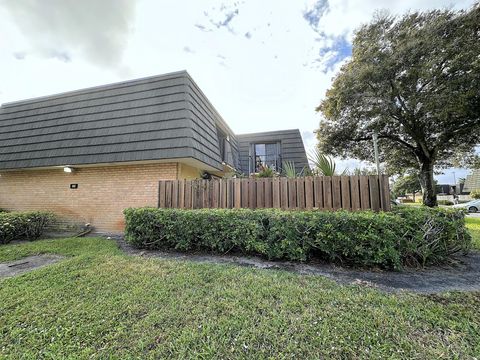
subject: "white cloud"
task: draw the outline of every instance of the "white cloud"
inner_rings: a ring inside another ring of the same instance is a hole
[[[115,67],[120,64],[123,51],[126,47],[131,25],[134,19],[135,0],[84,0],[80,1],[74,0],[23,0],[21,1],[3,1],[1,4],[7,11],[16,27],[24,35],[25,52],[48,58],[56,58],[62,61],[71,61],[73,56],[80,56],[96,64],[106,67]]]

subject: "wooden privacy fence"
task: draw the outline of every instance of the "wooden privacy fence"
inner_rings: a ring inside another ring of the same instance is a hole
[[[163,208],[183,208],[187,209],[210,208],[249,208],[316,209],[333,210],[339,209],[354,210],[390,210],[390,201],[388,176],[331,176],[288,178],[252,178],[230,179],[194,180],[168,180],[159,182],[159,196],[158,207]]]

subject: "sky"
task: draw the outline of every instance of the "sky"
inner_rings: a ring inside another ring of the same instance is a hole
[[[375,11],[388,11],[393,14],[402,14],[410,11],[440,8],[466,9],[473,4],[473,0],[294,0],[241,0],[237,1],[201,0],[0,0],[0,103],[46,95],[119,81],[183,70],[188,71],[236,134],[281,129],[300,128],[307,151],[315,145],[314,131],[321,120],[321,115],[315,112],[315,107],[320,103],[341,65],[349,59],[353,32],[362,24],[370,21]],[[450,169],[437,178],[441,182],[453,183],[453,177],[465,177],[466,171],[462,169]],[[337,160],[338,168],[355,167],[361,164],[353,160]]]

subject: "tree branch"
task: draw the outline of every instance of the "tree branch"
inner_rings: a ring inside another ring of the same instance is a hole
[[[410,150],[415,151],[419,150],[416,147],[401,139],[400,137],[389,134],[380,134],[379,133],[378,138],[389,139],[397,142],[401,144]],[[373,139],[371,136],[366,136],[368,137],[364,137],[350,138],[350,140],[354,142],[369,141]]]

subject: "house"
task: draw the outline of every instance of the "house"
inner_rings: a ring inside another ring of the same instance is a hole
[[[203,174],[220,177],[233,172],[252,173],[263,163],[280,170],[283,161],[294,161],[298,170],[308,165],[299,130],[292,130],[243,135],[235,135],[186,71],[172,73],[5,104],[0,109],[0,208],[12,210],[51,210],[69,222],[90,223],[101,232],[121,232],[124,226],[122,210],[128,207],[158,206],[158,180],[199,178]]]

